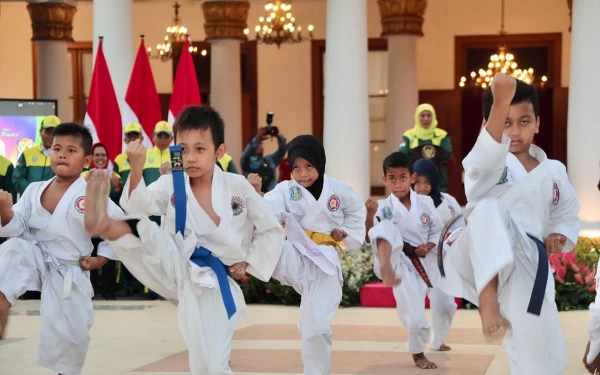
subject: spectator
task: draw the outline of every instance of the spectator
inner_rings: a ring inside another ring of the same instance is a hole
[[[287,143],[285,138],[282,134],[278,133],[274,136],[278,139],[278,147],[276,151],[270,155],[264,156],[264,150],[263,141],[268,138],[266,126],[259,128],[256,136],[251,139],[244,151],[241,158],[241,166],[244,176],[247,178],[250,173],[256,173],[262,178],[262,187],[261,191],[265,193],[271,190],[276,186],[277,182],[276,174],[277,168],[283,159],[286,153],[286,147]]]

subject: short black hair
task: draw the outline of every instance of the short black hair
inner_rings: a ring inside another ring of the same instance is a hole
[[[189,130],[203,130],[210,129],[215,147],[216,149],[225,142],[224,137],[224,123],[222,118],[219,113],[210,106],[202,105],[203,106],[195,105],[186,108],[178,115],[174,123],[173,129],[175,137],[175,142],[177,139],[177,135],[180,131]]]
[[[81,140],[81,146],[83,149],[86,156],[91,155],[92,153],[93,138],[89,130],[85,127],[77,123],[73,122],[67,123],[61,123],[54,129],[53,134],[53,139],[59,136],[70,136],[79,137]]]
[[[517,78],[517,82],[515,94],[511,102],[511,105],[518,104],[524,102],[529,102],[532,104],[535,115],[537,118],[539,114],[538,95],[535,87],[522,81]],[[482,98],[482,102],[483,116],[486,121],[489,117],[493,101],[493,96],[490,85],[486,89]]]
[[[383,162],[383,171],[384,175],[387,174],[388,168],[404,168],[408,169],[411,174],[413,173],[412,166],[407,155],[401,152],[394,152],[386,157]]]

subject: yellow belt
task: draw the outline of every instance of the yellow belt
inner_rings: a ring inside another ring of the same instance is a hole
[[[339,251],[349,268],[351,268],[351,265],[346,253],[345,248],[346,250],[344,243],[335,241],[333,237],[324,233],[316,232],[305,229],[304,232],[315,244],[320,245],[327,245],[335,247]]]

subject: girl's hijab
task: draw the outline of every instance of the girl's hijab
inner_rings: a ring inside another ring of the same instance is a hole
[[[293,170],[294,162],[296,158],[300,157],[308,161],[315,167],[319,175],[317,179],[307,190],[312,194],[314,198],[318,200],[322,192],[324,180],[326,157],[324,147],[319,139],[311,135],[300,135],[292,140],[288,145],[287,148],[289,163]]]
[[[438,207],[442,202],[442,197],[441,193],[438,188],[439,182],[439,178],[438,171],[436,166],[431,160],[422,158],[416,161],[413,166],[413,172],[418,175],[427,177],[431,186],[431,190],[429,195],[434,202],[435,207]]]

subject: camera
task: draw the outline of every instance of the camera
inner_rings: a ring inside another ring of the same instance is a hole
[[[268,111],[266,117],[266,135],[271,136],[277,136],[279,135],[279,131],[278,127],[272,125],[273,122],[274,112],[270,111]]]

